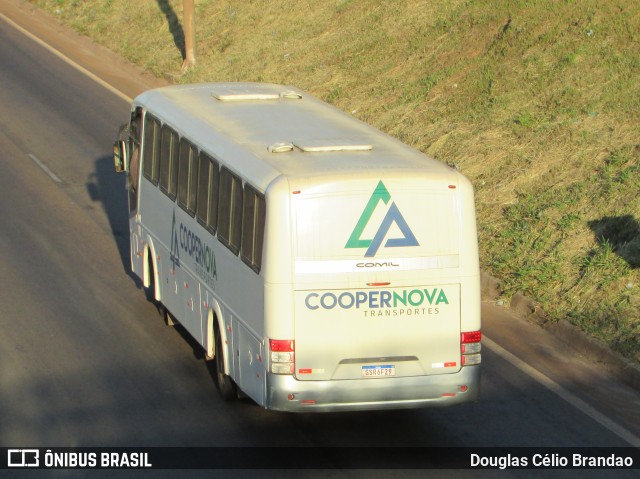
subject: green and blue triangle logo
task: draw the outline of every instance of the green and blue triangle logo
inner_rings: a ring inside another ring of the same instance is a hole
[[[374,257],[388,233],[394,222],[404,236],[400,238],[388,238],[384,246],[389,247],[419,246],[418,241],[400,212],[395,202],[392,202],[376,233],[372,239],[363,239],[362,234],[369,223],[376,209],[382,201],[386,206],[391,200],[391,196],[381,179],[380,180],[364,209],[348,241],[344,248],[366,248],[365,257]]]
[[[176,266],[180,267],[180,255],[178,239],[178,235],[176,227],[176,219],[175,208],[173,212],[172,225],[172,235],[171,240],[170,259],[175,269]]]

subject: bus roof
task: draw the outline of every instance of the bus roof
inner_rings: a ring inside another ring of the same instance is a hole
[[[294,87],[259,83],[209,83],[171,86],[148,91],[134,99],[134,105],[143,107],[187,137],[195,144],[211,154],[263,192],[273,180],[280,176],[309,178],[322,175],[324,181],[352,176],[360,177],[394,172],[421,173],[437,176],[450,176],[453,172],[450,168],[374,128]]]

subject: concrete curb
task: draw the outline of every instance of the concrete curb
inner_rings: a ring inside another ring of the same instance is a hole
[[[575,351],[602,367],[621,381],[635,389],[640,391],[640,367],[624,357],[608,348],[605,344],[589,336],[582,331],[578,329],[567,321],[563,319],[557,322],[551,323],[546,323],[543,328],[571,347]]]
[[[511,299],[509,307],[514,314],[528,321],[538,325],[558,338],[574,351],[587,359],[603,368],[622,382],[635,389],[640,391],[640,366],[625,358],[617,352],[611,350],[607,345],[583,332],[564,319],[557,322],[548,320],[542,309],[531,299],[520,293],[515,293]],[[500,281],[483,271],[481,277],[482,299],[489,301],[494,301],[500,296],[502,291]]]

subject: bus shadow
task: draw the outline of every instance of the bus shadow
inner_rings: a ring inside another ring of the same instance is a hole
[[[115,173],[113,165],[113,159],[111,155],[104,155],[96,159],[94,172],[87,177],[86,188],[91,201],[101,203],[107,217],[111,232],[116,243],[122,265],[125,273],[134,280],[138,288],[142,287],[141,281],[132,273],[130,263],[129,221],[128,214],[128,204],[126,182],[126,175]]]

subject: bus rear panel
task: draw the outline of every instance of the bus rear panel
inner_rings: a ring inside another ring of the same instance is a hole
[[[480,333],[479,276],[472,189],[467,180],[453,171],[443,175],[410,174],[343,181],[332,178],[290,183],[293,282],[290,338],[273,338],[276,349],[286,343],[289,351],[272,351],[272,369],[267,378],[269,408],[287,410],[336,410],[401,408],[454,404],[477,399],[479,392]],[[281,311],[276,311],[274,321],[285,321]]]

